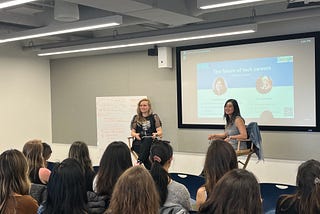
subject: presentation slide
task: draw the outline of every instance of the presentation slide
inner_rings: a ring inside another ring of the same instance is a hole
[[[250,106],[242,106],[243,114],[250,118],[259,118],[266,114],[275,118],[294,118],[294,101],[293,70],[293,56],[278,56],[280,57],[261,58],[242,60],[215,62],[201,63],[197,65],[197,109],[199,118],[214,118],[221,117],[221,106],[223,106],[226,99],[231,95],[238,97],[241,100],[245,99],[249,102],[246,104],[255,103],[255,108],[250,108]],[[222,97],[225,99],[217,99]]]
[[[316,99],[315,62],[315,37],[308,37],[273,41],[204,48],[199,49],[193,48],[180,51],[181,100],[181,108],[182,124],[209,125],[225,125],[223,108],[226,100],[233,98],[238,101],[242,115],[247,123],[254,121],[263,126],[316,127]]]

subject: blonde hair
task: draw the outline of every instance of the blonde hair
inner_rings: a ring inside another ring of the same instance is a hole
[[[36,170],[36,169],[45,167],[45,164],[43,156],[43,148],[42,141],[37,139],[33,139],[35,140],[31,140],[26,143],[25,144],[23,148],[23,153],[27,159],[27,160],[29,167],[29,174],[32,170]]]
[[[28,166],[27,161],[24,155],[20,151],[16,150],[7,150],[0,155],[0,213],[2,214],[6,211],[6,207],[8,199],[15,193],[25,195],[29,193],[30,185],[31,185],[28,174]]]
[[[141,123],[145,121],[145,118],[143,116],[141,111],[140,110],[140,104],[143,102],[147,102],[149,107],[148,115],[149,113],[149,115],[153,113],[152,111],[151,102],[149,99],[145,98],[144,98],[140,100],[137,105],[137,122]]]
[[[109,208],[106,213],[119,214],[124,214],[122,213],[131,214],[137,214],[135,213],[144,214],[158,214],[159,210],[160,202],[159,196],[153,179],[148,171],[144,167],[140,166],[135,166],[126,170],[119,178],[115,186],[110,202]]]

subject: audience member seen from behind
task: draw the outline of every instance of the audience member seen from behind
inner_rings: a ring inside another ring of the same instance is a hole
[[[168,171],[172,161],[173,154],[173,150],[168,141],[164,141],[158,140],[160,141],[155,141],[151,147],[150,152],[150,159],[152,163],[151,170],[150,172],[156,184],[160,197],[160,205],[162,208],[162,210],[173,208],[187,211],[191,210],[190,199],[190,194],[185,186],[171,179]]]
[[[36,214],[38,207],[37,201],[28,195],[30,188],[30,181],[28,175],[28,166],[27,161],[25,157],[20,151],[16,150],[7,150],[0,155],[0,183],[1,187],[0,194],[0,214]]]
[[[154,182],[150,174],[144,167],[140,166],[135,166],[126,170],[119,178],[114,188],[110,202],[109,208],[104,214],[159,214],[159,196]]]
[[[69,150],[69,155],[67,157],[76,159],[80,164],[82,167],[85,173],[86,189],[88,191],[93,191],[92,185],[95,174],[94,170],[93,169],[92,162],[90,158],[89,151],[87,144],[81,141],[75,141],[71,146]]]
[[[83,169],[77,160],[71,158],[67,158],[62,162],[56,165],[51,174],[49,181],[47,185],[47,192],[48,190],[47,200],[44,204],[39,207],[38,214],[82,214],[80,213],[87,214],[86,206],[87,202],[87,197],[86,193],[84,172]]]
[[[208,198],[204,204],[200,206],[198,213],[203,214],[262,214],[262,204],[261,200],[260,187],[258,182],[255,176],[250,172],[243,169],[233,169],[225,174],[217,183],[215,187],[208,196]]]
[[[108,207],[109,203],[114,187],[114,186],[118,179],[124,171],[132,166],[132,162],[129,148],[124,142],[120,141],[115,141],[110,144],[106,148],[100,161],[99,169],[96,176],[94,180],[94,185],[93,183],[94,191],[100,196],[106,196],[105,203],[106,201],[106,208]]]
[[[238,169],[238,164],[237,157],[235,151],[231,145],[222,140],[213,140],[210,145],[207,151],[205,161],[204,168],[203,172],[205,176],[205,185],[199,188],[197,192],[196,201],[196,206],[198,207],[206,201],[207,197],[212,191],[218,181],[224,174],[233,169]]]
[[[50,145],[44,142],[42,142],[43,150],[43,157],[45,162],[45,166],[47,166],[47,162],[50,158],[52,153],[52,149],[51,149]]]
[[[141,142],[139,152],[138,163],[143,163],[146,168],[150,170],[151,164],[149,160],[149,153],[152,142],[156,137],[162,137],[162,129],[161,125],[162,125],[161,121],[158,115],[152,112],[151,103],[149,99],[144,98],[138,102],[137,110],[137,114],[133,118],[131,122],[131,135],[136,140]]]
[[[224,106],[224,117],[226,120],[226,124],[224,133],[217,134],[213,134],[209,135],[208,139],[211,140],[218,139],[222,139],[231,144],[235,150],[237,149],[238,145],[238,140],[247,139],[247,133],[244,119],[241,117],[239,105],[235,99],[230,99],[228,100],[227,100]],[[240,148],[241,149],[246,149],[246,143],[241,143]]]
[[[296,179],[297,191],[295,194],[285,195],[280,196],[277,203],[276,210],[276,214],[285,214],[312,213],[320,213],[320,162],[312,159],[303,163],[299,166],[297,175]]]
[[[36,140],[31,140],[26,143],[25,144],[23,148],[23,153],[27,159],[29,167],[29,177],[32,183],[39,184],[45,184],[48,182],[50,175],[51,171],[45,167],[45,164],[43,156],[43,146],[41,140],[38,140],[34,139]]]

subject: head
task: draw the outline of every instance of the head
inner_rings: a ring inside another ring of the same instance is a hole
[[[87,144],[81,141],[75,141],[71,146],[69,150],[69,158],[73,158],[77,160],[84,169],[86,170],[88,169],[93,170],[92,163],[90,158],[89,151]]]
[[[149,158],[152,164],[150,172],[156,184],[160,197],[162,206],[165,202],[167,197],[168,192],[167,188],[169,181],[169,177],[168,170],[170,166],[172,159],[173,154],[173,150],[171,146],[169,141],[165,141],[159,140],[160,141],[155,141],[152,145],[150,151],[150,156]]]
[[[43,150],[43,157],[46,162],[50,157],[52,152],[50,145],[44,142],[42,142]]]
[[[238,168],[238,162],[237,157],[235,151],[232,146],[228,143],[222,140],[213,140],[210,145],[207,151],[204,167],[204,171],[206,179],[205,187],[208,192],[211,192],[215,185],[222,176],[230,170]]]
[[[226,213],[233,214],[257,214],[262,213],[262,204],[261,200],[260,187],[258,182],[255,176],[250,172],[246,170],[242,169],[233,169],[225,174],[217,183],[213,191],[208,196],[207,200],[200,208],[200,213],[209,213],[222,214]]]
[[[222,77],[218,77],[218,79],[217,77],[214,83],[214,91],[215,91],[217,95],[219,95],[223,94],[226,90],[227,89],[225,81]]]
[[[0,194],[0,213],[3,213],[6,206],[6,202],[11,195],[15,193],[25,195],[29,193],[30,185],[28,174],[28,166],[27,161],[24,155],[20,151],[16,150],[7,150],[0,155]]]
[[[236,116],[241,116],[240,111],[240,109],[238,103],[235,99],[229,99],[225,102],[224,107],[224,118],[226,119],[227,123],[227,125],[232,124],[235,120]]]
[[[124,142],[120,141],[115,141],[110,144],[106,148],[100,161],[99,170],[97,176],[97,184],[96,184],[98,195],[106,195],[110,198],[115,184],[118,179],[123,172],[128,168],[132,167],[132,162],[129,148]]]
[[[112,214],[121,214],[125,213],[128,214],[133,214],[137,213],[142,214],[158,214],[159,210],[159,198],[157,190],[154,182],[150,174],[144,167],[140,166],[135,166],[128,169],[121,175],[116,184],[114,189],[110,203],[109,209]]]
[[[29,171],[36,170],[37,168],[41,168],[45,166],[43,156],[43,146],[41,140],[34,139],[36,140],[31,140],[26,143],[25,144],[23,148],[23,153],[27,159],[29,166]]]
[[[143,113],[145,113],[149,115],[152,114],[151,101],[149,99],[145,98],[143,99],[142,99],[138,102],[137,109],[137,114],[138,116],[142,116]]]
[[[320,162],[316,160],[311,159],[303,163],[299,166],[296,180],[297,188],[297,197],[300,197],[301,202],[300,205],[301,213],[306,213],[310,212],[312,213],[319,212],[320,208],[320,197],[319,199],[320,191]]]
[[[84,213],[87,200],[85,181],[84,172],[78,161],[72,158],[68,158],[63,161],[55,166],[51,174],[47,187],[48,194],[46,203],[45,204],[45,213],[68,213],[73,214],[80,213]]]

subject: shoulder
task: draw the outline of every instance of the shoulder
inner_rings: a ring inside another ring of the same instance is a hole
[[[186,187],[182,184],[173,180],[172,181],[168,186],[168,189],[172,189],[176,191],[177,190],[188,191]]]
[[[236,116],[235,121],[234,119],[236,125],[237,124],[243,124],[244,125],[245,124],[245,120],[240,116]]]
[[[21,204],[19,206],[19,207],[24,208],[26,210],[30,211],[34,210],[32,211],[37,211],[38,207],[38,202],[33,198],[29,195],[23,195],[21,196],[17,196],[16,199],[17,203]]]

